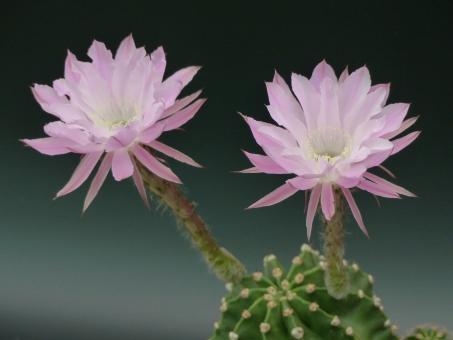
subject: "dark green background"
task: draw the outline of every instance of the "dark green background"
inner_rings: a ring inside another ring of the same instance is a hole
[[[262,256],[272,251],[287,262],[306,239],[302,193],[275,207],[245,212],[244,207],[282,183],[282,176],[240,175],[229,172],[249,166],[240,149],[259,150],[236,110],[267,121],[264,80],[270,80],[276,67],[287,80],[291,71],[306,74],[324,57],[340,72],[347,64],[352,69],[367,64],[375,82],[392,82],[391,102],[412,102],[410,115],[422,115],[416,127],[424,131],[418,142],[386,163],[398,176],[397,182],[420,195],[418,199],[382,200],[380,209],[370,195],[362,193],[356,195],[372,238],[367,240],[352,221],[348,224],[347,255],[376,277],[377,289],[392,320],[399,324],[402,334],[420,322],[434,322],[453,329],[453,225],[452,184],[453,162],[453,20],[452,1],[275,1],[271,3],[252,1],[167,2],[150,0],[141,2],[19,1],[1,5],[1,64],[0,271],[0,339],[22,340],[173,339],[199,340],[207,337],[216,318],[223,285],[207,271],[200,257],[179,234],[171,215],[144,208],[130,180],[115,184],[111,177],[88,212],[81,218],[81,209],[86,186],[65,198],[53,201],[52,196],[68,179],[77,162],[77,156],[46,157],[22,146],[17,139],[43,136],[42,125],[53,119],[39,108],[28,89],[34,82],[47,83],[62,76],[65,55],[68,48],[82,58],[94,37],[115,50],[121,39],[132,32],[138,44],[150,51],[162,43],[166,50],[170,72],[193,63],[204,67],[189,89],[204,88],[209,101],[184,132],[169,133],[165,140],[207,166],[201,170],[172,163],[218,240],[243,260],[250,269],[260,268]],[[317,225],[312,242],[318,245],[320,229]]]

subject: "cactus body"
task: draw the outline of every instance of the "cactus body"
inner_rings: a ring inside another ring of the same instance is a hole
[[[406,340],[451,340],[453,339],[446,331],[442,330],[441,330],[437,327],[427,325],[429,326],[423,326],[417,327],[411,335],[403,339]]]
[[[346,266],[350,277],[350,293],[344,298],[339,300],[329,295],[324,283],[324,273],[325,263],[322,256],[305,244],[301,250],[301,254],[293,259],[291,269],[286,273],[274,255],[267,255],[264,260],[264,271],[244,277],[240,283],[231,286],[231,292],[222,301],[220,309],[222,313],[221,321],[216,322],[214,334],[209,340],[267,340],[304,339],[323,340],[328,339],[343,340],[395,340],[399,338],[393,333],[396,329],[385,316],[380,300],[373,293],[373,278],[359,269],[356,264]]]

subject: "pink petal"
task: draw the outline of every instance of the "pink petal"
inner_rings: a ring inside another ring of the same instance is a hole
[[[195,100],[203,92],[200,90],[190,95],[175,101],[175,103],[164,111],[161,118],[164,118],[169,116],[179,111],[187,106]]]
[[[67,54],[67,56],[65,60],[65,63],[64,76],[67,80],[75,83],[79,82],[81,77],[80,72],[77,67],[76,65],[78,61],[73,53],[71,53],[68,49]]]
[[[155,124],[146,129],[140,133],[139,138],[139,139],[142,143],[147,144],[158,138],[162,133],[164,130],[164,125],[162,124]]]
[[[412,126],[417,121],[419,117],[417,115],[416,117],[412,117],[405,120],[398,129],[390,133],[383,135],[384,138],[391,139],[397,136]]]
[[[288,85],[285,80],[281,77],[279,73],[275,70],[274,72],[273,83],[275,83],[279,85],[286,91],[291,91]]]
[[[138,144],[133,147],[133,153],[139,162],[143,164],[150,171],[160,177],[166,180],[180,184],[181,180],[171,171],[171,169],[164,165],[160,162],[152,155],[146,150]]]
[[[293,73],[291,77],[292,88],[295,94],[303,109],[306,125],[308,129],[316,129],[316,119],[318,115],[320,107],[320,100],[318,92],[313,85],[307,78],[297,74]]]
[[[326,219],[329,220],[332,218],[335,212],[335,203],[332,185],[329,183],[323,183],[322,185],[321,198],[321,205],[322,211]]]
[[[320,89],[322,83],[324,79],[328,78],[332,80],[332,81],[336,83],[337,82],[337,78],[333,69],[325,60],[322,60],[315,68],[310,79],[312,83],[316,88]]]
[[[338,92],[337,87],[336,78],[335,81],[330,78],[325,78],[319,87],[320,95],[320,108],[317,119],[317,126],[341,126],[337,92]]]
[[[113,61],[112,55],[111,51],[107,49],[104,43],[94,40],[88,51],[88,55],[92,60],[94,65],[105,78],[109,77],[110,68]]]
[[[403,103],[396,103],[394,104],[390,104],[384,107],[381,112],[382,118],[385,119],[385,125],[381,131],[381,135],[385,135],[397,130],[398,130],[407,114],[411,104]]]
[[[339,98],[340,112],[342,112],[347,116],[353,113],[358,109],[365,98],[369,91],[371,86],[371,82],[370,75],[368,70],[365,66],[356,70],[348,76],[340,86],[339,94]]]
[[[401,197],[398,194],[393,191],[389,191],[388,189],[381,186],[373,182],[366,179],[362,179],[357,186],[359,188],[375,195],[384,197],[397,199]]]
[[[394,145],[394,146],[393,150],[391,154],[395,154],[399,152],[408,146],[420,135],[421,131],[415,131],[405,136],[391,141]]]
[[[286,130],[280,127],[267,123],[259,121],[247,116],[241,115],[249,126],[256,141],[265,151],[270,147],[275,147],[280,149],[284,147],[292,147],[297,146],[297,142],[293,136]]]
[[[191,81],[196,74],[201,68],[200,66],[191,66],[179,70],[165,80],[164,83],[168,81],[168,82],[172,82],[174,81],[179,83],[184,87]]]
[[[388,150],[386,150],[374,153],[368,156],[367,157],[366,159],[361,162],[359,162],[367,168],[371,168],[375,166],[377,166],[384,162],[392,153],[392,149]]]
[[[291,179],[286,182],[290,183],[293,186],[299,190],[307,190],[312,188],[317,184],[318,180],[319,179],[313,178],[305,178],[300,176]]]
[[[150,55],[150,60],[151,58],[153,76],[154,76],[157,82],[161,82],[163,78],[164,73],[166,66],[166,62],[165,53],[162,47],[158,47],[157,49],[153,51]]]
[[[68,182],[56,195],[56,197],[60,197],[69,193],[75,190],[83,184],[91,173],[104,152],[99,150],[99,152],[95,152],[87,154],[83,156],[79,164],[76,168],[73,174]]]
[[[343,188],[341,188],[341,189],[343,193],[354,217],[357,223],[364,234],[368,237],[369,237],[369,235],[363,220],[362,216],[353,196],[349,189]]]
[[[307,227],[307,235],[308,239],[310,239],[312,231],[312,227],[314,219],[319,202],[321,194],[321,185],[317,185],[312,189],[307,209],[306,225]]]
[[[133,175],[133,169],[134,171],[133,164],[131,158],[127,149],[121,149],[113,152],[112,169],[112,174],[116,181],[120,181]]]
[[[378,84],[371,86],[369,93],[373,92],[380,89],[384,90],[385,94],[382,104],[384,105],[387,101],[390,91],[390,83],[384,83],[382,84]]]
[[[193,103],[180,111],[165,119],[160,122],[164,125],[163,131],[167,131],[172,130],[178,128],[183,125],[191,119],[192,119],[201,107],[206,101],[206,99],[198,99]]]
[[[28,139],[23,139],[22,142],[43,154],[54,156],[52,155],[58,155],[65,154],[71,152],[67,145],[68,140],[66,139],[55,137],[44,137],[46,138]]]
[[[245,170],[233,171],[234,172],[246,174],[255,173],[263,173],[262,171],[255,167],[250,167],[252,168],[243,169]]]
[[[298,122],[299,124],[303,123],[304,118],[302,109],[299,103],[293,95],[287,86],[282,86],[277,83],[267,83],[266,84],[270,105],[283,114],[277,116],[279,120],[283,119],[287,116],[290,116],[292,121]],[[285,124],[281,124],[277,119],[276,121],[280,124],[286,126]]]
[[[394,178],[396,178],[396,175],[390,170],[382,165],[379,165],[379,169],[380,168],[391,177]]]
[[[174,105],[177,98],[181,92],[183,88],[183,84],[181,82],[174,80],[170,80],[168,79],[162,83],[161,86],[154,90],[154,95],[155,99],[163,103],[165,108],[169,108]]]
[[[272,157],[252,153],[246,152],[248,151],[243,151],[246,156],[255,167],[257,169],[261,172],[262,172],[270,174],[286,174],[289,172],[283,168],[271,158]]]
[[[131,33],[125,38],[123,39],[119,46],[114,59],[119,60],[124,62],[128,62],[131,57],[136,49],[135,43]]]
[[[149,207],[149,202],[147,193],[144,184],[143,179],[134,161],[134,165],[133,180],[135,185],[138,191],[140,196],[148,209]]]
[[[247,209],[257,208],[274,205],[288,198],[296,193],[299,190],[288,183],[286,183],[276,189],[259,200],[248,207]]]
[[[179,161],[190,165],[196,167],[203,167],[191,158],[183,153],[165,144],[161,143],[156,140],[152,142],[148,144],[149,146],[158,151],[166,155]]]
[[[349,75],[348,67],[346,67],[341,74],[338,81],[340,82],[338,83],[343,83],[345,80]]]
[[[109,172],[112,164],[112,157],[113,157],[111,153],[107,153],[103,159],[95,176],[93,179],[89,189],[86,196],[83,207],[83,212],[85,212],[92,202],[97,195]]]
[[[416,197],[416,195],[402,187],[392,183],[378,176],[368,172],[366,173],[365,173],[364,177],[372,181],[381,187],[385,190],[389,192],[393,192],[399,194],[411,197]]]
[[[119,130],[115,135],[110,137],[107,142],[106,145],[106,150],[109,151],[113,151],[119,149],[125,148],[131,145],[134,141],[137,136],[137,132],[130,126],[126,126],[124,127],[119,129]]]
[[[83,113],[78,110],[72,106],[64,96],[59,96],[53,87],[43,85],[35,84],[31,89],[32,93],[34,97],[40,105],[43,110],[57,117],[66,122],[74,121],[83,117]]]

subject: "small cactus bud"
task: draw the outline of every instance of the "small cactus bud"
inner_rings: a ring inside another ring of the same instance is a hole
[[[314,312],[318,310],[319,309],[319,305],[315,302],[313,302],[309,304],[309,310],[312,312]]]
[[[241,298],[246,299],[249,297],[250,293],[249,289],[247,288],[245,288],[241,290],[240,294]]]
[[[263,322],[263,323],[260,324],[260,332],[264,334],[269,332],[271,328],[271,325],[268,323]]]
[[[252,274],[253,280],[257,282],[261,281],[262,277],[263,277],[263,273],[261,272],[256,272]]]
[[[229,340],[238,340],[239,338],[238,334],[234,332],[230,332],[229,335]]]
[[[338,316],[334,316],[332,320],[331,321],[331,325],[337,327],[339,326],[341,322]]]
[[[241,314],[242,318],[247,319],[249,319],[251,316],[251,314],[249,310],[244,310]]]
[[[354,333],[354,331],[352,327],[350,326],[349,325],[346,329],[346,333],[348,336],[352,336]]]
[[[307,285],[306,288],[306,292],[310,294],[314,292],[315,292],[316,288],[316,285],[311,283]]]
[[[302,327],[296,327],[291,330],[291,336],[295,339],[302,339],[304,335],[304,331]]]
[[[304,281],[304,274],[302,273],[298,273],[295,277],[294,279],[295,283],[300,284]]]

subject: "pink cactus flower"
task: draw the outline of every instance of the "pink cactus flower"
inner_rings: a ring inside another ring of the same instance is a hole
[[[148,203],[143,181],[137,167],[138,161],[151,172],[169,181],[180,183],[180,179],[153,153],[148,152],[148,148],[193,166],[200,166],[194,160],[184,154],[156,140],[165,132],[179,128],[193,117],[204,103],[206,99],[198,99],[201,90],[184,98],[176,99],[181,91],[192,79],[200,68],[195,66],[183,68],[164,80],[163,78],[166,65],[164,50],[161,46],[149,55],[143,47],[137,48],[131,35],[122,41],[114,57],[102,42],[94,41],[88,51],[91,62],[81,62],[69,51],[65,63],[64,78],[55,80],[52,86],[35,84],[32,88],[33,95],[44,110],[59,119],[44,126],[44,130],[48,137],[35,139],[23,139],[24,143],[46,155],[59,155],[69,153],[81,154],[82,158],[69,181],[55,196],[60,197],[75,190],[85,182],[96,166],[100,162],[98,170],[91,183],[82,209],[86,210],[97,194],[110,170],[117,181],[132,177],[135,184],[143,200]]]
[[[412,132],[402,137],[395,138],[415,123],[417,117],[405,119],[410,105],[405,103],[385,104],[389,94],[389,84],[380,84],[372,86],[369,72],[366,67],[361,67],[349,75],[347,68],[337,79],[334,70],[323,60],[314,70],[310,79],[295,73],[291,76],[291,89],[279,74],[275,73],[273,81],[266,84],[270,103],[267,108],[272,118],[279,126],[263,122],[244,116],[256,141],[264,151],[265,155],[244,152],[254,167],[241,171],[248,173],[286,174],[294,176],[272,192],[248,207],[255,208],[273,205],[293,195],[300,190],[310,192],[306,218],[307,231],[309,239],[315,214],[320,201],[323,215],[329,221],[335,213],[335,188],[341,190],[361,230],[368,236],[361,214],[351,193],[351,188],[357,188],[381,197],[398,198],[402,195],[415,196],[411,192],[384,179],[370,172],[371,168],[380,167],[389,173],[381,164],[390,156],[403,150],[419,136],[419,131]]]

